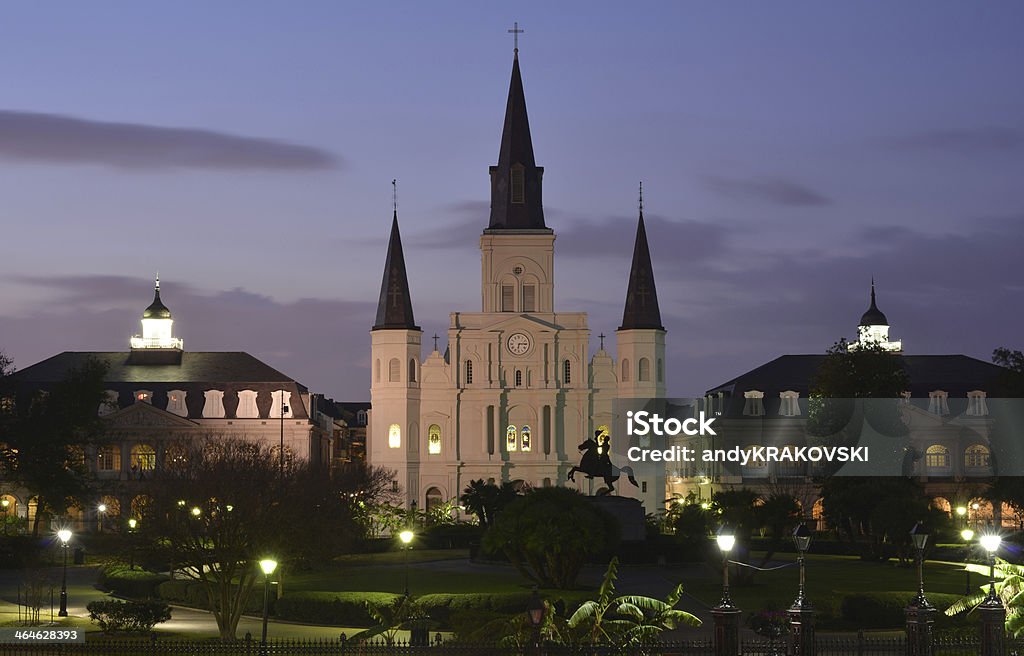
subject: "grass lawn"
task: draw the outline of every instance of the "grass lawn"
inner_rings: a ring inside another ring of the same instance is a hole
[[[882,563],[867,562],[851,556],[822,556],[808,555],[806,568],[807,594],[818,611],[835,617],[838,613],[838,592],[913,592],[917,590],[917,567],[900,567],[893,561]],[[798,585],[798,569],[794,566],[772,572],[755,572],[752,584],[730,585],[730,595],[735,603],[746,612],[766,608],[785,609],[796,597]],[[965,593],[966,577],[963,564],[925,561],[924,570],[926,592],[961,594]],[[684,590],[707,605],[714,605],[721,598],[721,580],[717,579],[684,581]],[[971,577],[972,591],[976,591],[985,579],[974,573]],[[796,556],[783,554],[776,556],[776,560],[793,562]]]

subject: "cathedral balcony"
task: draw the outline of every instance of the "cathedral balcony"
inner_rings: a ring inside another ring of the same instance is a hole
[[[170,349],[183,350],[183,338],[168,337],[148,338],[137,336],[133,336],[130,341],[130,345],[132,349]]]

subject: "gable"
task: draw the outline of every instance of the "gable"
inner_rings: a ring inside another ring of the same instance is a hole
[[[199,425],[195,422],[157,408],[148,403],[139,402],[105,416],[104,421],[109,428],[114,429],[157,428],[194,428]]]

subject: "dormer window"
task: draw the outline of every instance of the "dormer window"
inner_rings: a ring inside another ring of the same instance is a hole
[[[744,416],[762,416],[765,414],[763,402],[764,392],[757,390],[751,390],[743,393],[745,401],[743,413]]]
[[[236,418],[259,418],[259,413],[257,406],[257,392],[253,390],[242,390],[237,393],[239,400],[236,412]]]
[[[929,405],[928,412],[941,416],[949,415],[950,413],[948,406],[948,392],[940,390],[936,390],[929,393]]]
[[[520,165],[514,165],[511,170],[511,202],[514,204],[521,204],[525,202],[525,181],[524,168]]]
[[[166,410],[173,414],[184,417],[188,414],[187,406],[185,401],[187,393],[182,390],[171,390],[167,396],[168,400]]]
[[[795,417],[801,414],[799,403],[799,393],[795,391],[788,391],[780,392],[780,416],[787,417]]]
[[[975,390],[967,393],[968,401],[968,405],[966,413],[969,416],[988,416],[988,411],[986,401],[986,392],[979,390]]]
[[[152,403],[152,392],[148,390],[136,390],[134,393],[135,402]]]

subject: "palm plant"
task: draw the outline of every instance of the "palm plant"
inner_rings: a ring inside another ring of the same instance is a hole
[[[1014,638],[1024,636],[1024,566],[1010,563],[1000,559],[996,559],[995,570],[995,591],[1006,609],[1005,631]],[[948,617],[965,612],[971,613],[985,600],[989,593],[990,583],[985,583],[979,592],[969,596],[965,596],[953,603],[945,612]]]
[[[357,644],[367,641],[378,636],[382,637],[386,645],[394,646],[400,631],[411,631],[415,629],[425,629],[430,630],[440,625],[429,618],[418,603],[408,596],[402,596],[390,604],[376,606],[372,604],[366,604],[368,612],[375,623],[374,626],[354,634],[348,641]]]

